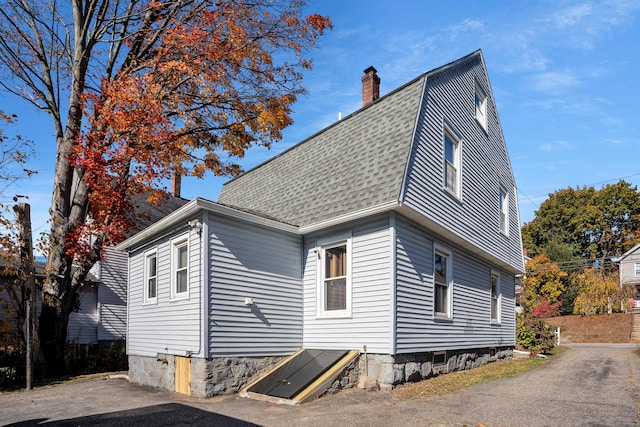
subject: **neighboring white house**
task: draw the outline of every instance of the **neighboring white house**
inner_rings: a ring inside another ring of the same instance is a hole
[[[273,158],[225,184],[217,202],[198,198],[117,246],[129,255],[128,327],[127,342],[131,380],[173,390],[187,378],[187,393],[202,396],[234,392],[249,381],[253,373],[300,349],[367,350],[368,375],[389,386],[441,372],[477,366],[497,357],[509,357],[515,344],[515,277],[524,271],[516,185],[481,50],[426,73],[378,99],[379,79],[373,66],[364,71],[362,108]]]

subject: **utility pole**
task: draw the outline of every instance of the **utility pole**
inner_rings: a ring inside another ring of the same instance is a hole
[[[34,336],[36,331],[37,309],[36,299],[37,295],[37,290],[35,280],[35,270],[33,256],[33,252],[32,233],[30,215],[30,205],[26,203],[17,203],[13,208],[15,212],[18,226],[18,232],[20,248],[20,266],[21,276],[25,281],[25,294],[26,314],[25,318],[26,362],[26,386],[27,390],[31,390],[33,382],[33,359],[32,355]]]

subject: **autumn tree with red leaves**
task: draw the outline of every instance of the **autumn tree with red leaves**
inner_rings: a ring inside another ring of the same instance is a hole
[[[40,328],[44,351],[50,372],[60,371],[68,321],[79,288],[92,266],[103,256],[103,248],[121,241],[133,223],[132,197],[151,191],[151,202],[159,200],[164,193],[152,189],[173,173],[203,176],[208,170],[218,175],[234,175],[241,170],[234,160],[243,156],[247,149],[257,145],[268,146],[281,138],[281,130],[291,123],[291,106],[304,91],[301,82],[304,70],[312,68],[308,54],[324,31],[332,26],[329,18],[314,14],[305,16],[306,0],[187,0],[141,1],[77,0],[70,2],[27,0],[0,0],[0,86],[48,113],[52,119],[57,149],[51,208],[51,226]]]

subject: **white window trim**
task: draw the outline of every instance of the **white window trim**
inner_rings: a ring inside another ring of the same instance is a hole
[[[474,109],[476,121],[480,124],[486,133],[487,130],[487,102],[488,98],[483,88],[476,81],[475,85],[474,102]],[[480,99],[480,105],[479,109],[475,101],[476,98]]]
[[[442,139],[443,157],[442,156],[443,164],[443,187],[445,190],[456,198],[460,200],[462,199],[461,191],[462,181],[462,169],[461,164],[462,140],[449,126],[445,125],[443,131]],[[446,139],[447,135],[454,143],[454,153],[453,151],[454,161],[453,166],[456,172],[455,177],[456,181],[453,190],[447,185],[447,164],[449,163],[446,157]]]
[[[317,318],[347,318],[352,317],[352,238],[351,233],[343,235],[318,241],[316,250],[317,258],[316,264],[317,276],[317,298]],[[346,293],[346,308],[343,310],[325,310],[324,304],[325,298],[325,288],[324,284],[325,278],[324,264],[325,258],[325,250],[339,245],[346,245],[347,258]]]
[[[496,292],[497,298],[496,309],[497,311],[495,319],[491,309],[491,305],[493,301],[493,297],[491,291],[491,281],[490,283],[489,295],[490,297],[490,319],[492,324],[501,324],[501,315],[502,311],[501,306],[502,302],[501,281],[500,273],[494,270],[491,270],[491,280],[496,276]]]
[[[453,287],[454,283],[453,278],[453,255],[451,250],[441,245],[435,244],[434,247],[432,263],[433,261],[433,315],[434,319],[452,320],[453,316]],[[436,291],[435,268],[435,258],[438,253],[447,257],[446,276],[448,278],[447,289],[447,313],[441,312],[436,312]]]
[[[634,276],[636,277],[640,277],[640,262],[635,262],[634,265]]]
[[[144,264],[144,268],[143,297],[143,304],[153,304],[157,303],[158,287],[158,277],[157,273],[158,265],[158,254],[156,249],[153,249],[144,253],[144,257],[143,260]],[[156,292],[155,293],[156,296],[152,298],[149,297],[149,280],[152,278],[149,274],[149,265],[148,261],[151,256],[155,256],[156,260],[156,264],[155,281],[156,279],[155,288]]]
[[[188,235],[184,235],[171,240],[171,260],[170,264],[171,278],[171,300],[182,300],[188,298],[190,289],[189,284],[189,278],[190,274],[189,267],[189,242]],[[185,244],[187,248],[187,266],[183,268],[187,270],[187,291],[178,293],[177,290],[177,282],[176,278],[177,268],[177,249]]]
[[[510,200],[509,193],[505,188],[501,186],[499,192],[499,226],[500,232],[506,236],[509,236],[509,204]],[[504,229],[503,227],[503,223],[502,219],[504,215]]]

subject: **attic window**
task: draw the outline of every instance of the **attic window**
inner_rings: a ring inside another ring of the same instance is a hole
[[[509,196],[506,190],[500,187],[499,198],[500,224],[500,232],[505,235],[508,235],[509,215],[508,216],[509,210]]]
[[[446,189],[458,198],[460,198],[460,142],[455,138],[451,132],[445,129],[444,136],[444,185]]]
[[[475,117],[478,122],[482,126],[485,131],[487,130],[487,120],[486,116],[487,104],[487,97],[483,89],[476,83],[475,88]]]

